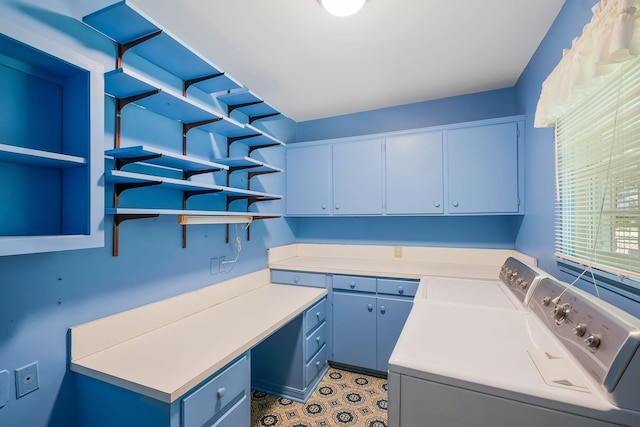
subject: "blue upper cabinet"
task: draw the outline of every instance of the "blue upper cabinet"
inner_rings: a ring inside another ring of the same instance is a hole
[[[294,144],[287,147],[287,169],[286,214],[291,216],[346,215],[360,216],[370,215],[524,215],[523,197],[524,187],[523,177],[524,125],[522,116],[511,117],[369,136]]]
[[[286,211],[287,215],[328,215],[332,212],[331,171],[332,145],[315,145],[313,146],[289,146],[286,151]]]
[[[374,140],[354,141],[340,144],[296,145],[287,147],[286,162],[286,214],[290,216],[357,215],[373,215],[382,213],[383,197],[382,140]]]
[[[443,132],[430,132],[386,138],[386,214],[402,214],[406,215],[423,214],[440,214],[444,213],[443,172]]]
[[[367,215],[382,214],[383,209],[383,180],[382,139],[376,139],[334,144],[333,149],[333,214],[338,215]]]
[[[448,212],[452,214],[512,214],[521,213],[520,198],[521,181],[519,177],[519,131],[517,122],[497,123],[452,130],[447,133],[448,185]]]
[[[0,37],[0,149],[0,219],[0,255],[9,255],[99,247],[104,245],[104,235],[101,229],[104,213],[104,190],[100,183],[104,168],[102,156],[103,118],[103,66],[31,32],[6,25]]]

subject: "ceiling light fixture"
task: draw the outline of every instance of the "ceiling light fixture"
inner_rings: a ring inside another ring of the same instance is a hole
[[[352,15],[359,11],[365,4],[366,0],[318,0],[322,5],[326,11],[335,16],[344,17]]]

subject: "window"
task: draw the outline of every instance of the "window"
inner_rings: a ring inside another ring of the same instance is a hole
[[[640,57],[618,64],[618,70],[608,75],[596,91],[559,117],[555,123],[557,191],[556,241],[556,254],[560,257],[627,277],[640,278]]]

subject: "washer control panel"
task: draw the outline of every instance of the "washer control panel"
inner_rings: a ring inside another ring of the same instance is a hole
[[[549,329],[572,354],[592,377],[610,392],[614,389],[640,343],[640,320],[605,302],[581,290],[552,278],[542,278],[537,286],[529,303],[530,309]]]
[[[513,257],[509,257],[502,266],[499,276],[500,279],[523,304],[527,304],[534,289],[541,278],[542,272],[531,266],[524,263]]]

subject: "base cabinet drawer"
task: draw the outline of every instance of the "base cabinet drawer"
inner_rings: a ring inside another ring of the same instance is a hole
[[[314,332],[305,339],[305,361],[308,362],[311,358],[315,356],[318,351],[326,344],[327,336],[327,327],[325,322]]]
[[[249,426],[251,421],[251,404],[250,395],[245,394],[239,402],[238,402],[216,421],[212,424],[204,424],[208,427],[230,427]]]
[[[236,427],[250,425],[250,353],[245,353],[178,399],[170,403],[161,401],[103,381],[80,374],[75,376],[77,389],[76,408],[76,426],[81,427]]]
[[[333,275],[333,288],[338,289],[352,291],[361,292],[376,293],[376,277],[343,276],[345,275]]]
[[[219,418],[236,403],[250,394],[250,365],[248,357],[245,355],[222,372],[201,386],[182,400],[182,427],[199,427],[211,425],[210,422]]]
[[[325,298],[310,308],[305,311],[304,316],[304,320],[305,326],[304,333],[307,334],[312,331],[321,324],[325,321],[327,312],[327,299]]]
[[[327,359],[326,346],[324,346],[310,362],[306,366],[306,380],[307,386],[311,385],[314,379],[318,376],[323,373],[325,368],[327,364]]]
[[[326,274],[316,273],[301,272],[278,270],[271,270],[271,279],[272,283],[296,285],[305,286],[318,287],[322,288],[326,287]]]

